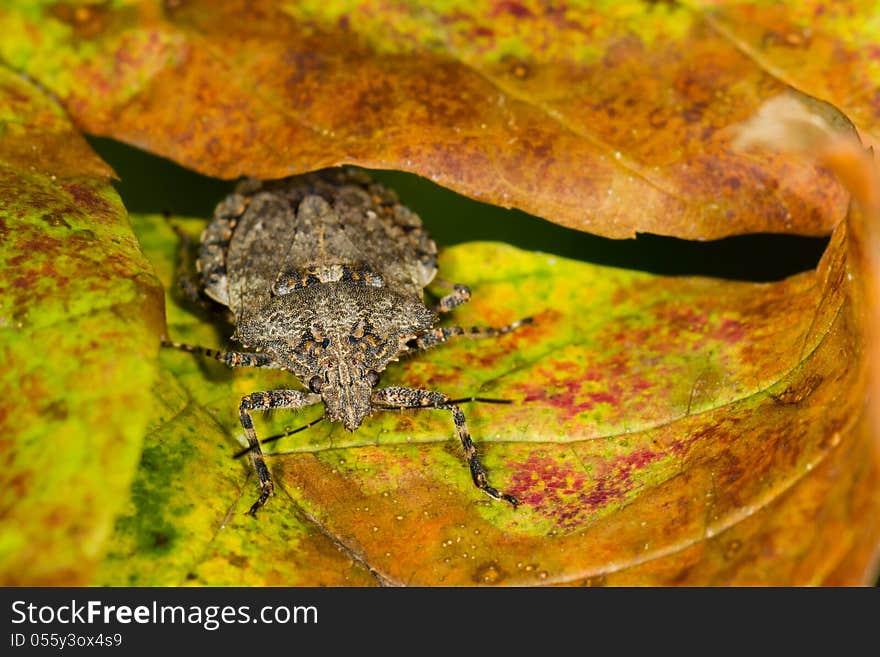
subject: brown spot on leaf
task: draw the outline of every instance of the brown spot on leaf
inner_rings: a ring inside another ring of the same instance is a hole
[[[73,28],[75,36],[85,39],[94,39],[105,31],[110,21],[111,4],[109,0],[72,4],[60,2],[48,6],[47,10],[50,15]]]
[[[818,375],[810,375],[803,379],[795,382],[780,393],[773,394],[772,398],[781,404],[800,404],[816,390],[823,383],[823,378]]]
[[[724,546],[723,555],[726,560],[731,560],[737,557],[740,552],[742,548],[742,542],[738,539],[734,539],[727,542]]]
[[[233,567],[240,568],[244,568],[248,566],[248,559],[241,555],[236,554],[232,554],[227,557],[229,562]]]
[[[42,216],[42,220],[50,226],[55,227],[62,227],[70,229],[70,225],[64,218],[60,213],[47,213]]]
[[[501,61],[506,65],[510,75],[519,80],[525,80],[531,76],[531,69],[528,62],[522,59],[511,56],[507,56]]]
[[[482,564],[474,571],[473,582],[477,584],[486,584],[493,585],[502,583],[507,578],[508,574],[494,562],[488,562]]]

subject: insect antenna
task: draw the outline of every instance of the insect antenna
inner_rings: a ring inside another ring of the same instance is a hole
[[[451,399],[446,403],[457,404],[469,402],[477,402],[497,404],[512,404],[515,400],[507,399],[486,398],[480,397],[463,397],[465,398]]]
[[[261,445],[281,439],[295,434],[305,430],[317,424],[327,417],[323,415],[316,419],[294,430],[286,431],[283,433],[271,436],[260,441]],[[233,458],[238,458],[252,451],[257,446],[250,446],[237,452],[233,456]]]
[[[516,400],[506,399],[476,397],[462,397],[464,398],[450,399],[444,402],[444,404],[458,404],[470,402],[477,402],[497,404],[512,404]],[[420,405],[413,405],[411,406],[390,406],[381,408],[384,411],[402,411],[427,407]]]

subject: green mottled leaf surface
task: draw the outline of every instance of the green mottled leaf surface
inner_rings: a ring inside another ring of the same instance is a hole
[[[0,68],[0,363],[0,455],[0,584],[66,585],[87,583],[103,551],[114,517],[128,494],[152,405],[150,390],[156,372],[155,355],[162,323],[161,289],[129,226],[126,212],[108,179],[113,172],[96,156],[53,101],[16,75]]]

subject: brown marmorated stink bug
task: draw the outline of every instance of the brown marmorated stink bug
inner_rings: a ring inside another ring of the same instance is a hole
[[[293,373],[308,390],[272,390],[248,394],[240,400],[239,415],[249,446],[243,453],[249,452],[260,483],[260,495],[248,512],[253,515],[266,503],[274,488],[252,421],[252,411],[303,408],[323,401],[325,417],[355,431],[366,417],[381,409],[440,409],[450,411],[476,486],[494,499],[517,505],[517,499],[491,486],[471,438],[459,403],[469,399],[455,400],[440,392],[396,386],[377,388],[382,370],[406,352],[430,348],[455,336],[488,337],[507,333],[532,320],[526,318],[503,327],[435,327],[439,315],[469,300],[470,290],[462,285],[448,285],[452,292],[428,309],[423,300],[424,289],[436,275],[436,245],[423,228],[419,216],[398,202],[396,195],[357,170],[333,169],[317,173],[268,182],[245,181],[217,206],[213,219],[202,233],[197,264],[201,277],[200,286],[181,278],[183,291],[191,298],[224,305],[235,328],[232,338],[244,347],[242,351],[220,351],[168,341],[162,345],[214,358],[231,367],[277,368]]]

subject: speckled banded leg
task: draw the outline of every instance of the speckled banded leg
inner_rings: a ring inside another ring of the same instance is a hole
[[[440,327],[429,330],[408,342],[407,347],[418,350],[426,349],[446,341],[453,337],[460,336],[476,339],[499,336],[513,331],[522,326],[533,322],[532,318],[528,317],[502,327]]]
[[[161,343],[163,347],[176,349],[190,353],[216,359],[231,367],[254,367],[279,369],[283,367],[273,360],[271,356],[267,354],[240,352],[221,351],[199,346],[164,340]]]
[[[242,398],[239,410],[241,423],[245,431],[253,464],[258,477],[261,492],[259,497],[249,509],[248,514],[255,516],[258,509],[264,505],[270,496],[274,495],[274,486],[252,422],[251,411],[284,408],[300,408],[312,405],[322,400],[320,395],[291,390],[276,390],[272,391],[251,393]]]
[[[451,285],[441,281],[440,284],[446,287],[452,287],[455,291],[441,298],[431,309],[436,313],[443,313],[448,312],[465,303],[471,298],[471,290],[466,286],[457,284]]]
[[[371,400],[376,406],[391,409],[420,408],[440,409],[450,411],[469,466],[474,484],[481,490],[494,499],[506,501],[516,508],[519,502],[515,497],[499,491],[489,484],[487,474],[477,455],[476,449],[469,433],[463,412],[447,395],[437,392],[420,389],[397,387],[388,387],[374,391]]]

